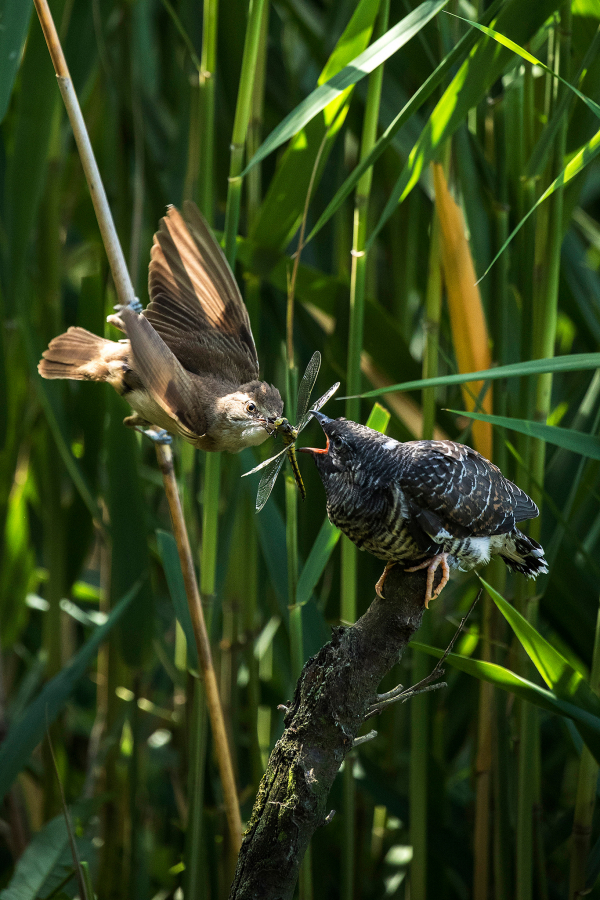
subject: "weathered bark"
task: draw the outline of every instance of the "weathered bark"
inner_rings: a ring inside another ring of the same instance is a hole
[[[287,900],[293,896],[300,864],[309,841],[317,827],[324,824],[327,813],[327,797],[340,766],[352,746],[371,704],[376,700],[376,689],[382,678],[399,660],[408,641],[421,624],[426,580],[425,572],[408,573],[396,566],[390,570],[385,583],[386,599],[376,598],[361,619],[352,627],[334,629],[332,640],[307,662],[297,684],[294,698],[285,716],[286,730],[274,748],[258,792],[250,822],[244,836],[229,900]]]

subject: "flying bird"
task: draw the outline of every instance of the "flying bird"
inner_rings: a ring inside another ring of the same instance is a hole
[[[183,215],[171,205],[154,238],[149,269],[149,305],[140,315],[129,305],[107,319],[127,335],[127,340],[111,341],[75,326],[52,340],[37,368],[43,378],[106,381],[132,406],[133,415],[124,418],[124,424],[141,430],[153,426],[178,435],[201,450],[237,452],[246,447],[261,444],[269,435],[269,425],[282,415],[283,405],[278,389],[259,380],[259,365],[248,314],[230,266],[196,205],[186,201]]]
[[[516,527],[518,522],[539,516],[538,507],[522,490],[503,476],[501,470],[470,447],[451,441],[421,441],[400,442],[345,418],[332,419],[317,411],[312,414],[319,422],[327,438],[325,449],[301,448],[312,455],[326,491],[328,519],[359,547],[386,561],[386,568],[375,589],[380,597],[387,570],[397,562],[408,565],[407,572],[427,568],[426,607],[448,582],[450,567],[468,570],[487,563],[491,556],[499,555],[510,569],[532,578],[548,571],[543,548]],[[433,591],[435,572],[440,565],[443,579]]]

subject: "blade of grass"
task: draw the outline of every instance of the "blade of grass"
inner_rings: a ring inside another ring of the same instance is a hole
[[[490,40],[480,42],[461,67],[434,110],[391,192],[390,196],[369,240],[370,246],[398,205],[406,198],[429,163],[442,145],[465,119],[470,109],[476,106],[509,62],[511,52]],[[511,34],[515,41],[521,44],[527,43],[557,6],[556,0],[543,0],[525,8],[520,3],[510,2],[504,5],[496,21],[497,29],[505,34]]]
[[[447,410],[456,415],[479,420],[517,432],[557,446],[593,459],[600,460],[600,437],[556,426],[547,425],[541,422],[498,416],[488,415],[476,412]]]
[[[271,133],[250,161],[242,174],[246,174],[248,170],[292,137],[305,125],[349,87],[355,84],[372,72],[420,31],[446,4],[449,0],[425,0],[419,6],[366,50],[356,57],[330,80],[318,87],[293,110]]]
[[[386,393],[397,391],[418,390],[428,387],[437,387],[461,384],[471,381],[486,380],[534,375],[547,372],[553,373],[590,370],[600,368],[600,353],[591,353],[587,354],[574,354],[552,358],[529,360],[524,362],[509,364],[486,370],[460,374],[454,374],[396,384],[366,392],[360,395],[363,399],[380,396]]]
[[[161,529],[157,529],[156,534],[158,551],[163,567],[176,617],[184,632],[187,645],[187,651],[190,667],[198,668],[198,659],[191,618],[186,596],[184,582],[177,552],[177,547],[173,535]]]
[[[463,36],[452,50],[444,58],[434,71],[416,91],[377,141],[366,158],[360,162],[339,188],[316,223],[307,239],[308,244],[336,212],[350,194],[366,170],[370,168],[392,142],[398,131],[425,102],[442,81],[447,72],[470,51],[476,42],[472,31]],[[482,15],[483,21],[490,21],[501,7],[504,0],[495,0]]]
[[[583,747],[579,767],[570,854],[569,897],[576,897],[584,892],[586,886],[586,878],[592,830],[592,823],[596,799],[599,765],[588,748]],[[590,682],[591,690],[598,696],[600,692],[600,609],[597,618]]]
[[[250,234],[253,240],[262,248],[287,248],[302,218],[307,196],[312,192],[311,183],[318,184],[330,151],[347,115],[353,88],[349,87],[327,105],[320,115],[311,121],[295,135],[283,154]],[[379,0],[360,0],[328,59],[317,81],[322,84],[333,76],[359,52],[367,47],[377,12]]]
[[[460,671],[493,684],[498,687],[549,712],[571,718],[576,724],[586,744],[598,762],[600,762],[600,718],[583,708],[556,695],[553,691],[543,688],[502,666],[457,654],[451,653],[446,658],[447,663]],[[443,657],[444,651],[416,641],[411,641],[411,645],[416,649],[438,658]]]
[[[581,674],[575,670],[565,658],[512,606],[492,587],[483,578],[479,579],[511,627],[541,676],[548,686],[559,698],[575,703],[595,716],[600,716],[600,700],[593,692]]]
[[[14,82],[19,66],[31,16],[32,4],[31,0],[26,0],[17,4],[8,3],[3,6],[2,27],[0,31],[0,122],[2,122],[6,114]]]
[[[578,90],[574,85],[570,83],[557,72],[550,68],[524,48],[496,30],[448,11],[443,11],[448,15],[450,15],[465,22],[492,38],[518,55],[533,65],[537,66],[558,80],[577,96],[581,100],[585,103],[595,116],[600,117],[600,106],[591,99]]]
[[[46,684],[36,699],[28,706],[19,720],[12,725],[0,749],[0,798],[3,798],[21,769],[26,765],[33,750],[43,739],[47,725],[54,721],[69,696],[95,656],[100,646],[124,614],[140,590],[141,583],[137,583],[117,604],[104,624],[96,629],[88,640],[68,664],[52,679]]]
[[[494,257],[478,281],[484,279],[506,248],[531,216],[545,200],[561,189],[580,173],[600,152],[600,130],[598,130],[589,141],[584,144],[572,155],[569,162],[556,178],[552,182],[540,197],[524,216],[510,234],[499,251]]]

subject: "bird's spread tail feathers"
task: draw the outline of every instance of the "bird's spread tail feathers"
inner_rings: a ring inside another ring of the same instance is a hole
[[[545,574],[549,571],[542,546],[530,537],[516,529],[509,537],[500,555],[508,567],[512,570],[534,578],[541,574]]]
[[[62,379],[104,381],[112,381],[115,374],[115,366],[121,369],[124,359],[124,350],[123,345],[95,335],[81,327],[70,327],[67,332],[56,337],[50,343],[38,365],[38,370],[41,376],[48,379]]]

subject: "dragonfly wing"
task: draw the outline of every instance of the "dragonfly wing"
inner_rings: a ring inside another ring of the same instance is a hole
[[[241,477],[256,473],[266,467],[271,463],[278,459],[287,452],[287,447],[285,447],[272,457],[262,462],[247,472],[243,473]],[[283,458],[280,463],[283,464]]]
[[[301,420],[306,413],[309,403],[311,393],[317,378],[321,363],[321,355],[319,351],[315,351],[308,364],[299,386],[296,413],[298,419]]]
[[[341,383],[337,382],[331,387],[312,405],[310,410],[306,412],[304,416],[300,421],[297,428],[299,433],[308,423],[312,417],[312,411],[319,411],[338,389]]]
[[[262,476],[258,487],[256,503],[256,511],[259,512],[265,505],[271,493],[277,477],[286,457],[280,454],[268,461],[271,465],[266,470]]]

